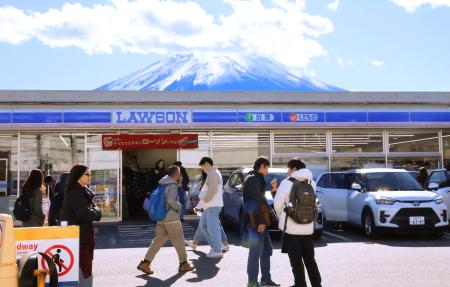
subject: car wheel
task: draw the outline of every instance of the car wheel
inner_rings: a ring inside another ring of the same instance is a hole
[[[436,231],[432,233],[432,238],[437,239],[439,239],[443,236],[444,232],[445,231]]]
[[[368,211],[365,211],[363,218],[362,227],[363,225],[365,235],[370,239],[374,239],[378,235],[377,230],[374,219],[374,217],[371,211],[367,210]]]

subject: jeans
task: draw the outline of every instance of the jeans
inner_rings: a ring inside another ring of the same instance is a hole
[[[256,230],[249,226],[247,226],[247,229],[249,237],[249,253],[247,267],[248,279],[248,283],[254,283],[258,282],[258,277],[259,269],[261,269],[261,275],[262,273],[261,281],[267,282],[271,280],[270,267],[270,257],[272,254],[272,245],[269,233],[267,230],[262,233],[258,233]]]
[[[287,245],[286,247],[295,280],[295,287],[307,287],[305,276],[304,266],[306,267],[311,284],[312,287],[321,287],[321,276],[316,262],[314,256],[313,235],[295,235],[285,234],[285,239],[283,243]]]
[[[187,202],[186,201],[186,193],[183,187],[178,187],[178,193],[177,198],[178,196],[178,200],[181,204],[180,219],[181,220],[183,220],[185,215]]]
[[[221,207],[210,207],[204,211],[200,219],[198,228],[200,233],[204,236],[208,243],[213,249],[215,252],[220,253],[222,252],[222,242],[221,238],[224,234],[222,234],[221,230],[221,226],[219,218],[220,210],[221,212]]]
[[[202,217],[204,217],[202,213],[201,219],[200,217],[199,225],[194,235],[193,240],[199,242],[200,242],[203,240],[209,241],[207,239],[207,234],[205,234],[204,229],[206,228],[202,228],[200,225],[202,222]],[[221,235],[221,242],[228,241],[226,234],[224,231],[223,227],[219,219],[219,223]],[[203,219],[206,220],[206,218]],[[206,224],[203,225],[206,226]]]

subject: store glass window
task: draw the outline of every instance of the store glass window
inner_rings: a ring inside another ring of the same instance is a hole
[[[62,173],[69,172],[73,165],[79,163],[84,164],[85,160],[85,139],[84,135],[68,134],[43,134],[39,135],[33,134],[21,134],[20,139],[20,180],[23,185],[31,170],[37,168],[42,169],[45,175],[51,175],[57,182]]]
[[[328,171],[328,158],[322,157],[324,158],[311,158],[305,157],[307,158],[302,158],[305,163],[307,168],[310,169],[313,174],[313,177],[316,178],[321,174]],[[287,163],[293,158],[291,157],[273,157],[273,162],[272,163],[273,167],[283,167],[283,168],[287,167]]]
[[[366,133],[352,133],[337,131],[332,131],[332,153],[352,153],[383,152],[383,136],[381,131],[377,131]]]
[[[331,160],[331,171],[345,171],[353,169],[366,168],[385,168],[385,157],[333,157]]]
[[[291,132],[278,132],[274,133],[274,150],[275,154],[284,154],[307,153],[326,153],[326,132],[304,131],[293,131]]]
[[[443,139],[443,149],[444,167],[448,170],[450,170],[450,130],[444,130],[443,133],[442,137]]]
[[[430,168],[430,170],[440,168],[440,157],[436,156],[421,156],[423,157],[417,156],[419,157],[415,156],[414,157],[405,155],[407,156],[389,156],[388,158],[387,167],[389,168],[404,169],[409,162],[414,171],[418,171],[420,167],[424,166],[428,164],[429,164]]]
[[[17,194],[17,162],[18,158],[17,141],[17,135],[8,135],[0,135],[0,213],[11,213]]]
[[[113,218],[114,219],[120,217],[119,192],[119,151],[106,151],[102,150],[102,134],[87,135],[87,165],[91,171],[91,180],[90,189],[96,193],[94,200],[97,205],[101,207],[103,216],[103,219]]]
[[[228,172],[240,167],[251,167],[257,157],[262,156],[269,158],[270,154],[270,136],[269,132],[247,131],[241,131],[237,132],[229,131],[219,131],[213,132],[212,141],[212,156],[215,165],[222,169],[224,175]]]
[[[426,131],[402,130],[400,131],[389,131],[389,152],[413,152],[415,153],[420,152],[439,152],[439,147],[438,132]]]

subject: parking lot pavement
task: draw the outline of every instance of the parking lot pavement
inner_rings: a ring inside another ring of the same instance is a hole
[[[323,279],[323,286],[341,287],[356,286],[449,286],[450,278],[449,266],[450,258],[450,229],[441,239],[431,239],[427,236],[409,235],[387,235],[375,240],[367,240],[360,230],[352,228],[326,230],[321,240],[316,242],[316,256]],[[183,274],[177,273],[178,263],[176,253],[169,243],[161,249],[153,264],[156,274],[149,276],[141,274],[135,267],[143,257],[154,233],[154,225],[143,222],[97,226],[97,245],[94,262],[94,286],[215,286],[246,286],[246,261],[249,250],[239,245],[239,236],[236,231],[226,230],[232,249],[220,260],[211,260],[204,257],[210,248],[202,244],[196,252],[188,249],[188,257],[196,268],[196,271]],[[288,257],[280,252],[279,234],[272,234],[274,253],[271,260],[272,278],[284,286],[290,286],[294,284]],[[191,238],[198,222],[194,219],[186,221],[183,225],[187,239]]]

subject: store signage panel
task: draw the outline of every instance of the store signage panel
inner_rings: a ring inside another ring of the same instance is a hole
[[[266,123],[282,123],[282,113],[280,109],[238,109],[238,123],[253,123],[257,124]]]
[[[290,123],[324,123],[325,121],[325,112],[320,111],[298,110],[285,110],[287,111],[283,111],[283,122]]]
[[[439,111],[429,112],[431,111],[427,111],[425,112],[410,112],[410,118],[411,122],[450,122],[450,112]]]
[[[134,135],[126,134],[114,135],[102,135],[102,144],[103,150],[116,150],[120,149],[125,150],[137,150],[154,148],[165,149],[176,149],[180,148],[185,149],[193,149],[198,148],[198,134],[136,134]]]
[[[63,122],[69,124],[111,124],[112,119],[111,116],[111,109],[97,109],[87,108],[83,109],[65,108],[63,111]]]
[[[158,109],[143,109],[135,108],[133,109],[115,109],[112,116],[113,124],[124,125],[184,125],[192,123],[191,111],[187,109],[172,109],[168,108]]]

